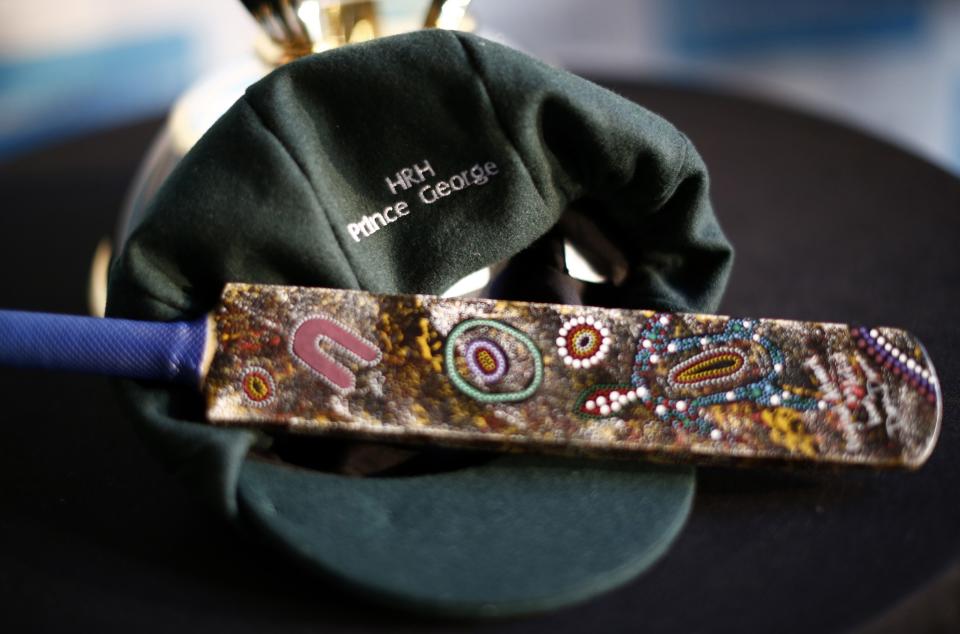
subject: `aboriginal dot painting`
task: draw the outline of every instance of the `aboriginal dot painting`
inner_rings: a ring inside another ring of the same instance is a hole
[[[586,369],[601,362],[611,347],[610,330],[598,319],[588,315],[571,318],[564,322],[558,333],[556,343],[558,347],[558,353],[564,364],[576,369]]]
[[[781,380],[785,367],[783,354],[779,347],[757,331],[757,321],[732,319],[726,321],[722,331],[673,337],[675,317],[667,314],[656,314],[642,322],[630,383],[621,385],[598,385],[585,390],[578,401],[578,413],[590,417],[617,416],[634,406],[642,407],[676,430],[691,431],[708,435],[715,440],[723,437],[724,431],[712,421],[709,412],[710,406],[725,406],[735,403],[747,403],[761,407],[783,407],[802,412],[816,407],[817,402],[798,388],[784,385]]]
[[[424,296],[390,296],[351,291],[229,284],[215,316],[219,349],[207,378],[208,417],[213,423],[254,425],[314,433],[347,434],[392,441],[416,440],[450,445],[618,456],[637,455],[697,463],[756,460],[917,467],[931,451],[940,420],[939,386],[932,365],[917,340],[903,331],[889,328],[554,305]]]
[[[241,379],[241,383],[243,394],[249,403],[255,406],[260,406],[264,405],[270,401],[274,395],[275,389],[273,380],[269,372],[262,368],[254,366],[244,371]]]
[[[453,329],[447,339],[445,347],[445,366],[448,377],[457,388],[472,399],[488,403],[522,401],[534,394],[540,386],[543,378],[543,364],[540,353],[535,344],[522,332],[502,322],[485,319],[471,319],[460,323]]]

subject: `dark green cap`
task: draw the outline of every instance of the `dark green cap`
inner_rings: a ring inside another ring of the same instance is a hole
[[[112,270],[108,306],[110,315],[165,320],[196,316],[212,309],[225,282],[237,281],[438,294],[470,272],[514,256],[552,230],[600,254],[611,282],[586,286],[581,295],[585,304],[707,312],[716,308],[731,262],[731,251],[711,211],[705,167],[688,139],[660,117],[594,84],[479,37],[433,29],[329,51],[284,66],[256,84],[207,133],[170,176],[120,252]],[[144,436],[189,486],[228,516],[312,568],[394,603],[447,613],[500,614],[540,610],[584,598],[628,580],[650,565],[671,543],[689,512],[694,484],[692,469],[507,456],[452,471],[400,477],[352,477],[309,467],[276,448],[297,442],[252,431],[218,428],[203,423],[199,395],[153,385],[123,383],[122,390],[134,406]],[[324,443],[305,439],[302,446],[322,453]]]

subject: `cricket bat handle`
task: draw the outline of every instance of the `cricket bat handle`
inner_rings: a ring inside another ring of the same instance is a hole
[[[6,310],[0,312],[0,366],[91,373],[137,379],[184,383],[197,386],[201,383],[208,332],[208,317],[192,321],[170,322],[154,322]]]

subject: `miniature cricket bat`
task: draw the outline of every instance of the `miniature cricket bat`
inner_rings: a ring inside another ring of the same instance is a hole
[[[212,314],[194,322],[160,323],[9,312],[0,314],[0,364],[85,371],[149,380],[188,382],[204,392],[209,423],[400,442],[657,459],[691,464],[780,462],[919,468],[932,452],[939,432],[942,404],[936,373],[920,341],[901,329],[821,323],[473,299],[449,299],[423,295],[380,295],[358,291],[230,283]]]

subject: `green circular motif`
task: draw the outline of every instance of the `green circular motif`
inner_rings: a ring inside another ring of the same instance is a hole
[[[471,319],[460,323],[449,334],[445,344],[444,355],[446,371],[447,375],[457,388],[474,399],[483,402],[507,402],[520,401],[532,396],[542,383],[544,372],[542,358],[540,353],[532,339],[517,329],[502,323],[487,319]],[[456,340],[467,330],[481,326],[485,326],[501,331],[518,339],[529,350],[534,362],[534,377],[530,384],[522,390],[504,393],[495,393],[483,392],[469,383],[457,372],[454,361]]]

